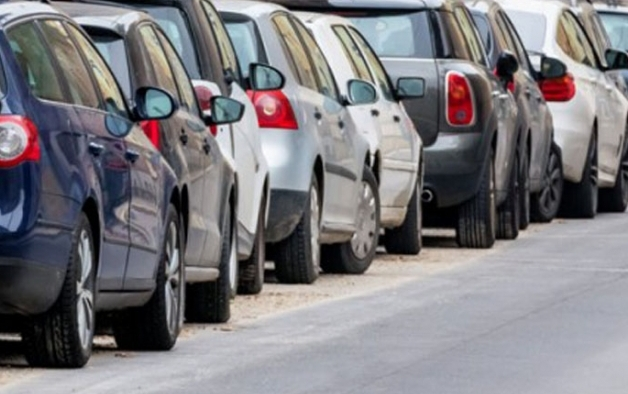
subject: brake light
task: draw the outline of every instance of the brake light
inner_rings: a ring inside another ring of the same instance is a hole
[[[274,90],[273,91],[257,92],[249,93],[256,110],[257,115],[260,128],[272,128],[294,130],[298,130],[298,124],[292,107],[289,100],[281,90]]]
[[[207,86],[198,85],[193,87],[194,88],[199,104],[200,108],[202,112],[211,112],[211,100],[213,96],[212,92]],[[209,127],[209,128],[212,135],[215,136],[217,135],[217,126],[213,125]]]
[[[447,106],[447,120],[450,125],[455,126],[468,126],[473,124],[475,120],[475,112],[473,94],[468,79],[462,74],[455,71],[449,71],[446,76]]]
[[[148,121],[144,121],[140,122],[140,126],[146,135],[152,143],[157,149],[160,149],[160,128],[159,121],[155,120],[150,120]]]
[[[576,95],[576,86],[573,75],[570,72],[565,75],[558,78],[546,79],[539,82],[539,86],[546,101],[551,102],[565,102],[570,100]]]
[[[26,117],[14,115],[0,116],[0,168],[8,168],[16,166],[26,161],[37,162],[41,159],[41,152],[38,137],[38,130],[34,123]]]
[[[508,81],[506,88],[507,86],[508,91],[509,91],[514,94],[515,90],[515,86],[514,81],[510,81],[509,83]],[[498,77],[499,77],[496,67],[493,71],[494,75]]]

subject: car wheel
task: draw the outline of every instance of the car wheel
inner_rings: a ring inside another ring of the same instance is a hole
[[[548,165],[544,174],[543,187],[540,192],[533,195],[531,201],[531,215],[533,221],[543,223],[549,223],[555,218],[559,210],[563,193],[563,173],[560,149],[555,143],[552,143]]]
[[[230,312],[232,293],[232,282],[235,278],[229,273],[233,264],[232,259],[233,251],[232,247],[233,239],[233,222],[231,205],[228,205],[221,231],[222,235],[221,251],[219,267],[219,276],[217,280],[212,282],[196,283],[187,285],[186,298],[186,318],[189,322],[204,323],[222,323],[227,322],[230,318]]]
[[[487,158],[478,193],[470,200],[464,203],[459,207],[456,231],[456,239],[459,246],[469,248],[490,248],[494,245],[496,234],[496,217],[495,174],[493,158],[493,152],[491,151]]]
[[[352,274],[356,275],[365,273],[370,266],[375,256],[379,241],[380,223],[380,202],[377,181],[370,167],[365,166],[363,172],[362,187],[358,203],[356,231],[351,240],[345,243],[326,246],[323,250],[321,265],[323,271],[330,273]]]
[[[239,273],[238,294],[249,295],[259,294],[262,290],[264,281],[264,268],[266,259],[265,236],[265,227],[264,223],[265,219],[265,200],[263,200],[259,209],[258,221],[255,239],[252,252],[248,259],[239,263]]]
[[[166,230],[160,258],[157,269],[156,288],[150,300],[142,307],[131,308],[118,313],[114,318],[113,325],[114,337],[119,348],[137,350],[170,350],[175,344],[183,325],[183,314],[185,291],[185,271],[183,263],[183,245],[180,219],[174,206],[169,205],[166,223]]]
[[[568,182],[565,182],[563,197],[561,208],[561,214],[567,217],[576,218],[594,218],[597,212],[598,206],[598,169],[597,140],[596,135],[592,134],[591,142],[590,142],[585,165],[581,182],[576,184]]]
[[[521,153],[520,167],[519,186],[520,215],[519,220],[519,230],[526,230],[530,224],[531,218],[531,207],[530,184],[530,158],[528,150],[526,145]]]
[[[41,315],[30,318],[25,322],[22,334],[26,359],[31,366],[44,367],[71,368],[78,368],[84,366],[91,356],[93,339],[95,328],[95,270],[97,258],[90,224],[86,215],[82,213],[72,236],[72,244],[64,282],[59,297],[49,311]]]
[[[408,205],[406,216],[401,226],[396,228],[386,230],[383,241],[387,252],[391,254],[410,255],[418,255],[422,247],[422,205],[420,197],[421,193],[421,183],[417,181],[413,193]]]
[[[520,196],[521,198],[519,179],[520,163],[519,154],[516,152],[508,189],[508,194],[506,199],[498,209],[497,216],[497,229],[496,233],[497,239],[513,240],[518,237],[520,225],[520,213],[521,207]]]
[[[625,212],[628,206],[628,134],[626,134],[623,150],[614,187],[609,189],[601,189],[599,192],[599,204],[600,211],[619,213]]]
[[[275,268],[277,280],[281,283],[302,284],[311,284],[318,278],[320,267],[320,232],[321,208],[318,183],[314,176],[311,183],[305,210],[296,228],[290,236],[276,245],[275,252]]]

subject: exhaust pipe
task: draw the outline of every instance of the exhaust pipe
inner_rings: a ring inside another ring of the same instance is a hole
[[[432,191],[428,189],[424,189],[421,195],[421,198],[422,202],[427,203],[429,203],[433,201],[434,197],[434,195]]]

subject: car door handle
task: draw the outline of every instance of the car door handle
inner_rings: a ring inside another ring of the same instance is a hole
[[[400,123],[401,122],[401,118],[397,115],[394,115],[393,117],[393,121],[396,123]]]
[[[125,157],[129,162],[134,163],[138,160],[140,156],[139,152],[138,152],[134,150],[130,149],[125,152]]]
[[[372,109],[371,112],[372,116],[375,117],[379,117],[380,113],[380,111],[376,109]]]
[[[103,145],[94,142],[90,142],[88,148],[89,151],[91,155],[95,157],[99,157],[104,152],[105,148]]]
[[[530,97],[532,92],[530,88],[526,88],[524,92],[527,97]]]
[[[316,111],[315,113],[314,111],[314,116],[316,120],[321,120],[323,116],[322,117],[322,113],[318,111]]]
[[[189,140],[188,136],[185,132],[184,130],[181,131],[180,140],[183,145],[187,145]]]
[[[342,130],[344,130],[345,126],[345,124],[343,120],[339,120],[338,123],[338,127]]]
[[[206,154],[208,155],[211,151],[211,146],[209,142],[209,140],[205,139],[203,143],[203,149],[205,153]]]
[[[605,87],[608,92],[611,92],[613,90],[613,86],[611,85],[606,85]]]
[[[502,93],[498,91],[493,91],[491,95],[494,99],[495,98],[499,97]]]

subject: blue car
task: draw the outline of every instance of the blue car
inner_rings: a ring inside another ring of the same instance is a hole
[[[183,322],[185,276],[182,267],[181,197],[174,172],[141,129],[139,122],[169,118],[178,108],[170,93],[157,88],[141,87],[134,93],[133,108],[129,108],[114,76],[84,31],[70,19],[47,5],[34,2],[11,2],[0,5],[0,229],[0,313],[2,318],[23,321],[22,336],[27,360],[32,366],[82,367],[91,355],[97,312],[114,311],[124,317],[126,327],[124,345],[135,349],[166,350],[174,346]],[[226,116],[224,111],[214,110],[215,117]]]

